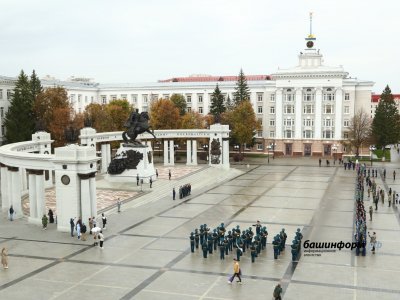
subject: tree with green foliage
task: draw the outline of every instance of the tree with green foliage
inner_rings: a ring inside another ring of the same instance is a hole
[[[184,96],[181,94],[172,94],[169,100],[176,106],[179,110],[180,115],[182,116],[186,113],[187,107],[186,101]]]
[[[11,99],[9,108],[5,116],[4,125],[6,130],[5,137],[7,143],[12,143],[31,140],[32,136],[31,136],[35,129],[35,120],[33,110],[34,95],[31,89],[31,83],[22,69],[17,81]]]
[[[37,96],[43,91],[43,86],[42,88],[41,82],[37,76],[35,72],[35,70],[34,69],[30,78],[30,88],[32,93],[33,101],[33,102],[35,101]]]
[[[234,99],[233,98],[235,106],[246,100],[250,100],[250,89],[247,84],[247,80],[245,75],[242,69],[241,69],[239,74],[237,83],[236,84],[235,91],[233,95]]]
[[[216,123],[220,123],[220,117],[222,113],[224,113],[226,109],[224,103],[224,97],[221,92],[219,88],[218,83],[211,97],[210,115],[211,114],[212,114]]]
[[[395,103],[390,89],[388,84],[381,95],[379,103],[375,111],[375,115],[372,124],[372,135],[378,147],[385,149],[385,146],[398,143],[400,139],[400,117],[399,112]]]

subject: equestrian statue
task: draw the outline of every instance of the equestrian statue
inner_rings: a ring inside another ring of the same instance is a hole
[[[137,136],[142,133],[146,132],[150,134],[155,138],[154,131],[149,124],[149,117],[148,112],[143,112],[139,113],[137,108],[135,111],[131,113],[127,121],[125,122],[124,127],[129,128],[121,134],[125,143],[142,144],[136,140]]]

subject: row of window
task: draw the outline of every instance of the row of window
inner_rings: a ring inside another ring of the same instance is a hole
[[[334,125],[334,119],[324,118],[322,123],[323,127],[333,127]],[[291,118],[285,118],[283,121],[283,125],[286,126],[294,126],[295,124],[295,120]],[[312,119],[306,118],[308,119],[303,119],[303,126],[308,127],[313,127],[314,125],[314,119]],[[350,123],[350,121],[348,120],[344,120],[343,122],[343,126],[345,127],[349,127]],[[275,126],[275,119],[270,119],[269,121],[269,125],[271,126]]]
[[[7,89],[6,92],[7,100],[11,100],[12,95],[12,91],[11,89]],[[0,100],[4,99],[3,98],[3,89],[0,89]]]
[[[313,114],[314,112],[314,105],[312,104],[307,104],[303,106],[303,113],[306,114]],[[330,104],[326,104],[328,105],[324,105],[323,110],[324,114],[334,114],[334,105]],[[284,114],[293,114],[295,113],[295,109],[294,105],[284,105],[284,109],[283,110]],[[263,109],[262,105],[257,107],[257,111],[258,115],[263,113]],[[344,106],[344,114],[349,114],[350,112],[350,107],[348,106]],[[269,113],[271,114],[275,114],[275,106],[271,106],[269,109]]]
[[[70,98],[71,103],[74,103],[75,101],[75,97],[76,95],[71,93]],[[83,98],[81,94],[78,94],[77,97],[77,102],[80,103],[81,103],[82,99]],[[88,96],[85,96],[84,98],[84,102],[87,103],[88,103],[88,98],[89,100]],[[91,96],[90,98],[90,102],[93,103],[94,101],[94,96]]]
[[[325,139],[330,139],[334,138],[334,131],[332,130],[323,130],[322,133],[322,138]],[[302,133],[302,137],[307,139],[310,138],[314,138],[314,131],[312,130],[304,130]],[[284,130],[283,135],[284,138],[294,138],[294,131],[292,130]],[[270,131],[269,134],[269,138],[275,138],[275,131]]]

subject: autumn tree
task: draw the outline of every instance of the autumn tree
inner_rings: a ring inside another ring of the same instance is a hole
[[[205,127],[205,121],[203,116],[197,112],[190,111],[192,112],[188,112],[183,116],[181,118],[181,123],[180,128],[183,129],[204,129]]]
[[[398,143],[400,139],[400,116],[392,94],[390,89],[388,84],[381,95],[379,103],[375,111],[375,115],[372,124],[372,134],[377,143],[377,147],[383,147],[385,150],[385,146]]]
[[[159,99],[152,102],[150,108],[150,123],[153,129],[175,129],[179,128],[180,119],[180,115],[179,110],[172,101],[165,99]]]
[[[186,113],[187,107],[186,101],[184,96],[181,94],[172,94],[170,98],[170,100],[179,110],[180,115],[182,116]]]
[[[214,117],[216,123],[220,123],[220,117],[222,113],[226,110],[224,103],[224,97],[219,88],[218,83],[211,96],[211,101],[210,112]]]
[[[356,151],[356,155],[358,158],[360,148],[362,144],[367,142],[370,138],[371,134],[371,124],[370,117],[366,111],[360,108],[355,114],[350,121],[348,135],[349,133],[349,141],[351,145],[355,147]]]
[[[37,96],[34,105],[34,112],[37,119],[41,121],[45,130],[49,132],[55,141],[53,145],[56,147],[65,145],[65,139],[64,132],[67,127],[71,126],[71,122],[73,117],[73,110],[68,100],[67,91],[62,87],[53,87],[51,88],[47,88]]]
[[[257,118],[250,101],[246,100],[240,103],[231,111],[226,112],[223,116],[224,121],[230,126],[231,132],[231,137],[235,143],[239,144],[239,153],[241,153],[243,144],[247,144],[252,145],[254,141],[254,137],[256,133],[256,131],[260,129],[261,125]]]
[[[116,131],[125,130],[125,127],[123,126],[128,118],[133,109],[132,104],[131,106],[127,100],[113,100],[105,106],[105,110],[107,118],[107,131]]]
[[[107,111],[106,113],[105,105],[103,105],[95,103],[92,103],[87,106],[86,107],[84,113],[85,118],[89,119],[90,120],[92,124],[91,123],[92,128],[96,129],[97,132],[107,132],[108,126],[107,121],[108,123]]]
[[[247,80],[245,75],[242,69],[241,69],[239,74],[237,83],[236,84],[235,91],[233,95],[234,105],[236,106],[242,102],[246,100],[250,100],[250,89],[247,84]]]
[[[6,130],[5,137],[7,142],[10,143],[31,140],[31,136],[35,129],[35,119],[33,111],[33,106],[35,98],[42,90],[41,84],[34,71],[33,71],[30,81],[22,69],[17,80],[11,99],[9,108],[5,116],[4,125]]]

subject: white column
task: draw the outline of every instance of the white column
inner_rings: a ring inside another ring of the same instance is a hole
[[[32,173],[29,173],[29,193],[30,213],[30,218],[32,218],[33,219],[38,217],[37,212],[36,192],[36,175]]]
[[[96,181],[94,176],[89,179],[90,189],[91,210],[91,216],[97,216],[97,204],[96,185]],[[88,222],[88,221],[89,220],[85,221]]]
[[[0,169],[1,183],[0,182],[1,192],[2,206],[2,210],[6,210],[9,209],[10,203],[8,193],[8,188],[7,167],[3,165],[2,165]]]
[[[26,170],[25,168],[21,168],[21,186],[23,191],[26,191],[27,189],[27,175]]]
[[[296,89],[295,102],[295,138],[297,139],[301,139],[302,137],[302,94],[302,90],[303,89],[300,88]]]
[[[101,172],[106,174],[108,166],[107,161],[107,144],[101,144]]]
[[[14,210],[16,213],[16,217],[22,217],[23,215],[21,201],[21,189],[20,172],[18,168],[13,168],[14,170],[10,172],[12,181],[11,179],[12,184],[11,189],[12,193],[11,195],[12,203]]]
[[[185,164],[189,165],[192,165],[192,140],[187,140],[186,144],[187,158],[187,163]]]
[[[282,139],[283,133],[283,128],[282,130],[283,122],[283,109],[282,105],[283,101],[283,92],[281,88],[276,91],[275,114],[275,124],[276,132],[275,137],[278,139]]]
[[[342,118],[343,110],[342,112],[343,98],[343,92],[341,88],[337,88],[335,94],[335,117],[334,132],[334,136],[336,140],[341,140],[342,136],[342,130],[343,122]]]
[[[107,168],[108,166],[111,162],[111,144],[106,144],[106,152],[107,164]]]
[[[170,160],[169,164],[173,166],[174,164],[174,150],[175,152],[174,144],[174,140],[170,140],[169,143],[169,156]]]
[[[168,140],[164,140],[164,165],[169,165],[169,152],[168,145],[169,141]]]
[[[44,174],[42,170],[42,174],[38,173],[35,180],[36,186],[36,196],[37,210],[37,214],[38,218],[41,218],[45,213],[46,215],[45,198],[44,179]]]
[[[197,165],[197,140],[193,140],[192,149],[192,153],[193,165]]]
[[[222,144],[222,163],[224,168],[229,168],[229,140],[227,139],[223,139]]]
[[[316,90],[315,99],[315,135],[314,133],[315,139],[321,139],[322,127],[322,108],[323,110],[322,103],[322,90],[321,88],[317,88]]]
[[[12,181],[12,172],[10,171],[9,170],[7,166],[6,173],[6,179],[7,177],[6,185],[7,183],[6,189],[6,193],[8,196],[8,210],[12,204],[13,206],[13,198]],[[15,208],[14,209],[15,211]]]
[[[80,182],[80,190],[81,196],[80,194],[81,202],[80,200],[81,206],[81,214],[80,216],[83,221],[83,222],[87,223],[88,218],[92,216],[91,197],[90,187],[90,183],[89,178],[82,179],[81,177]]]

